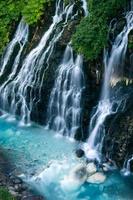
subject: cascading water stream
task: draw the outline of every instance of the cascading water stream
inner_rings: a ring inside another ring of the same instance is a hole
[[[131,173],[131,161],[133,161],[133,155],[132,157],[125,161],[124,164],[122,171],[121,169],[122,174],[126,175],[124,176],[129,176]]]
[[[82,2],[82,6],[84,11],[84,15],[87,16],[88,16],[89,12],[88,13],[88,8],[87,1],[85,0],[81,0]]]
[[[129,12],[128,14],[127,12],[126,19],[127,23],[124,28],[122,32],[117,36],[112,47],[110,54],[106,51],[104,58],[105,70],[104,79],[101,97],[95,113],[93,115],[91,119],[90,126],[89,130],[90,134],[89,138],[87,142],[84,146],[85,152],[86,152],[86,156],[90,159],[99,159],[100,154],[102,146],[102,143],[105,131],[104,126],[104,122],[107,117],[108,116],[116,113],[120,110],[123,110],[125,106],[125,97],[121,98],[116,95],[112,93],[111,85],[117,78],[118,77],[122,75],[125,56],[127,48],[128,42],[128,35],[133,28],[133,12]]]
[[[57,76],[57,80],[56,78],[55,84],[51,93],[49,106],[48,113],[48,126],[53,129],[57,132],[62,134],[63,135],[74,137],[75,132],[79,127],[80,123],[81,105],[80,106],[81,97],[83,86],[84,79],[82,70],[83,60],[82,56],[78,55],[74,60],[74,57],[72,47],[68,45],[65,51],[63,59],[61,64],[58,69]]]
[[[3,84],[0,88],[1,98],[3,103],[1,107],[9,112],[14,115],[18,114],[18,109],[21,120],[21,124],[25,123],[30,124],[30,117],[33,105],[34,104],[35,104],[39,101],[42,87],[45,70],[48,68],[49,62],[50,57],[54,48],[55,44],[58,40],[62,34],[65,27],[69,19],[70,19],[74,16],[73,13],[73,8],[74,4],[70,5],[70,4],[65,7],[63,2],[61,0],[57,0],[56,3],[56,9],[52,24],[49,28],[45,33],[36,48],[33,49],[27,56],[24,61],[20,70],[15,78],[11,81],[10,80],[10,76],[7,82]],[[34,91],[37,87],[39,91],[39,95],[34,95]],[[61,22],[63,25],[58,28],[58,26]],[[9,102],[9,101],[9,96],[11,100],[11,102]],[[11,74],[14,74],[13,70]],[[28,102],[27,100],[28,97]]]

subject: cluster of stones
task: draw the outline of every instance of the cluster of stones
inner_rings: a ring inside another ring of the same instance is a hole
[[[75,180],[76,183],[77,181],[77,186],[79,183],[79,186],[85,183],[85,182],[93,184],[99,184],[103,183],[106,179],[106,175],[102,171],[98,171],[97,167],[96,166],[93,162],[91,162],[87,164],[82,163],[76,166],[75,167],[72,171],[71,170],[69,177],[70,175],[71,179]],[[106,167],[105,170],[107,170]],[[69,178],[68,179],[69,181]]]
[[[33,194],[33,192],[29,190],[28,186],[19,178],[18,177],[13,175],[9,175],[9,177],[6,177],[2,174],[0,174],[0,187],[7,188],[7,189],[12,196],[17,200],[44,200],[44,198],[38,195]]]

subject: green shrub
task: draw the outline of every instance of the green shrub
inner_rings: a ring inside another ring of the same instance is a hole
[[[14,196],[13,198],[12,196],[8,191],[7,189],[1,188],[0,189],[0,200],[15,200]]]
[[[31,24],[36,23],[42,14],[46,12],[45,11],[46,5],[50,4],[53,0],[0,0],[0,54],[3,50],[3,49],[8,42],[9,41],[9,37],[11,30],[13,21],[18,21],[18,20],[20,16],[23,16],[27,22],[27,23]]]
[[[25,0],[26,3],[25,4],[23,7],[22,12],[22,14],[27,22],[30,24],[36,23],[39,19],[41,15],[45,12],[45,6],[49,4],[50,6],[50,3],[54,0]]]

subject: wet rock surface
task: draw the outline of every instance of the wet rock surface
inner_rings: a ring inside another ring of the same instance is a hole
[[[75,153],[78,158],[80,158],[84,156],[85,154],[83,150],[81,149],[77,149]]]
[[[74,167],[72,171],[70,173],[68,177],[68,183],[69,181],[69,177],[71,177],[71,182],[69,182],[73,185],[75,184],[76,186],[80,186],[86,182],[87,183],[96,184],[100,184],[104,182],[107,178],[106,173],[104,173],[104,171],[96,166],[93,162],[91,162],[87,164],[85,163],[80,164]]]
[[[99,184],[103,183],[106,179],[106,177],[103,173],[99,172],[96,173],[88,177],[87,182],[89,183],[93,183],[91,184],[95,183],[93,184]]]
[[[103,150],[104,154],[108,157],[109,157],[116,162],[117,165],[120,169],[123,168],[124,164],[124,162],[128,160],[133,154],[133,114],[132,110],[133,106],[131,101],[132,97],[132,95],[130,101],[127,102],[128,106],[128,108],[124,113],[120,113],[112,118],[107,120],[107,129],[108,129],[105,139],[104,137]],[[133,172],[133,164],[131,161],[131,169]]]

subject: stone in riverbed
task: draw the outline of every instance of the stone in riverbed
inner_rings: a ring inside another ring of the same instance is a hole
[[[14,192],[14,187],[13,189],[9,189],[9,193],[15,197],[19,196],[18,195],[18,194],[15,190]]]
[[[64,177],[64,178],[61,182],[61,187],[66,191],[71,191],[75,190],[83,184],[87,179],[87,174],[86,167],[82,164],[77,165],[72,171],[71,171],[69,175]]]
[[[81,149],[77,149],[76,152],[75,152],[77,157],[80,158],[84,156],[85,154],[83,150]]]
[[[13,184],[21,184],[22,182],[22,180],[18,177],[17,177],[14,175],[10,175],[10,180],[11,180]]]
[[[93,163],[88,163],[86,168],[88,175],[89,176],[90,176],[96,173],[97,171],[96,165]]]
[[[81,182],[85,182],[87,178],[87,173],[86,166],[82,165],[84,164],[80,164],[76,166],[70,173],[72,177],[80,181]]]
[[[103,163],[103,167],[102,168],[104,172],[108,172],[110,169],[107,163]]]
[[[103,183],[106,179],[106,177],[103,173],[99,172],[96,173],[88,177],[87,182],[90,183],[95,184],[99,184]]]
[[[21,199],[23,200],[46,200],[41,196],[37,196],[31,195],[33,196],[26,196]]]

